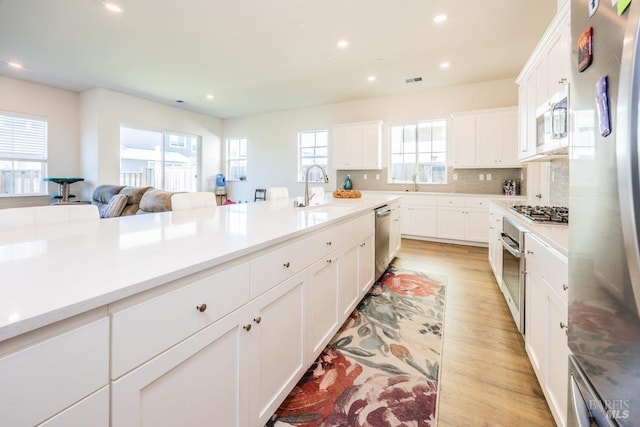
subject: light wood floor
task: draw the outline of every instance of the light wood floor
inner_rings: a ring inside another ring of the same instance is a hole
[[[438,412],[438,427],[487,426],[555,426],[554,422],[525,351],[523,338],[514,325],[504,299],[496,283],[488,261],[488,253],[486,248],[463,246],[403,239],[401,252],[392,263],[397,266],[447,277],[447,283],[443,351]]]

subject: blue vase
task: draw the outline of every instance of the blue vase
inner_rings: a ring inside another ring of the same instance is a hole
[[[347,175],[345,179],[344,178],[343,186],[342,186],[344,190],[351,190],[353,187],[352,182],[350,178],[350,175]]]

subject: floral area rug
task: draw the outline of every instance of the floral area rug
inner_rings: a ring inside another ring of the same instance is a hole
[[[335,337],[310,368],[269,421],[267,427],[299,426],[304,427],[418,427],[435,426],[445,300],[445,280],[414,271],[402,271],[391,265],[357,307]]]

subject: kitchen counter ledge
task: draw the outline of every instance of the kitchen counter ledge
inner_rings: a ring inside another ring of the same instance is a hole
[[[322,204],[305,208],[293,208],[293,199],[223,206],[182,211],[149,214],[57,225],[3,230],[0,242],[0,342],[4,340],[109,304],[203,270],[218,266],[343,221],[397,199],[397,196],[368,194],[359,199],[334,199],[327,195]]]

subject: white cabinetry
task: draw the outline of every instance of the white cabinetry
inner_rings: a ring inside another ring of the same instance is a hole
[[[401,198],[401,214],[400,227],[402,235],[424,237],[436,237],[437,231],[437,196],[425,195],[408,195]]]
[[[504,215],[500,209],[494,205],[491,205],[489,209],[489,239],[488,244],[489,248],[488,253],[489,261],[497,283],[499,288],[502,290],[501,276],[502,276],[502,258],[503,248],[501,238],[503,223],[503,219]]]
[[[568,356],[569,352],[566,331],[568,307],[567,309],[568,269],[567,258],[528,232],[525,236],[526,266],[525,347],[557,425],[565,426],[567,417]]]
[[[112,427],[144,425],[160,426],[191,425],[207,425],[214,419],[218,424],[232,427],[248,425],[248,379],[249,353],[246,348],[247,340],[243,338],[247,331],[243,328],[248,317],[246,311],[238,310],[211,325],[113,382],[111,423]]]
[[[543,36],[515,82],[519,85],[519,145],[518,156],[521,161],[540,160],[547,160],[548,158],[536,154],[536,110],[546,102],[554,94],[560,90],[561,86],[567,84],[570,72],[570,11],[569,2],[565,2]]]
[[[367,122],[346,124],[338,125],[333,128],[333,165],[335,169],[340,170],[375,169],[381,169],[382,165],[381,161],[382,129],[383,123],[379,121]]]
[[[489,221],[488,208],[489,204],[487,200],[480,198],[473,198],[441,196],[437,198],[438,207],[437,238],[486,243],[488,242],[488,225]]]
[[[265,425],[268,419],[290,392],[291,388],[304,373],[308,364],[307,344],[305,340],[307,327],[306,310],[306,275],[303,271],[284,282],[252,302],[243,328],[250,330],[245,335],[249,340],[248,352],[251,356],[249,361],[250,377],[249,382],[251,395],[250,402],[251,423],[258,419],[257,425]]]
[[[106,316],[101,319],[90,321],[82,325],[75,325],[69,330],[62,331],[43,338],[38,338],[38,330],[32,334],[38,342],[25,347],[20,346],[13,351],[3,352],[9,344],[4,343],[0,350],[0,408],[0,426],[30,426],[42,423],[48,420],[49,426],[103,426],[108,425],[108,412],[109,404],[108,393],[103,392],[109,382],[109,324]]]
[[[401,246],[401,208],[399,202],[395,202],[390,205],[391,211],[389,241],[389,252],[390,256],[389,259],[392,260],[399,253]]]
[[[493,168],[520,167],[518,156],[518,112],[517,107],[490,109],[463,113],[457,113],[453,115],[453,167],[458,168]]]
[[[338,288],[339,280],[338,259],[335,253],[330,254],[332,255],[318,261],[309,268],[309,347],[314,358],[320,354],[339,326],[338,305]]]

